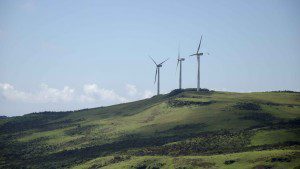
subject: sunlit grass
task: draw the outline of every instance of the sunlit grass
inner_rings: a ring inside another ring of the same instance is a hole
[[[299,133],[300,135],[300,130],[298,129],[292,130],[294,129],[289,130],[285,130],[283,129],[281,130],[273,130],[259,131],[255,134],[251,140],[251,145],[254,146],[271,144],[282,143],[288,141],[296,141],[300,142],[300,138]]]

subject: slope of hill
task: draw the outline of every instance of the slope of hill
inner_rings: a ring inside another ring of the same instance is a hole
[[[300,93],[294,92],[276,92],[242,93],[220,92],[203,90],[199,93],[192,90],[176,90],[168,94],[157,96],[152,98],[124,104],[70,112],[47,112],[30,114],[18,117],[0,119],[0,168],[6,168],[102,168],[234,168],[300,168]]]

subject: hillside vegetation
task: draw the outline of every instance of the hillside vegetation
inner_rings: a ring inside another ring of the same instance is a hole
[[[300,93],[294,92],[273,92],[243,93],[221,92],[202,90],[198,92],[191,90],[175,90],[168,94],[156,96],[152,98],[129,103],[77,111],[61,112],[51,112],[35,113],[22,116],[0,119],[0,168],[127,168],[136,168],[140,169],[147,168],[300,168]]]

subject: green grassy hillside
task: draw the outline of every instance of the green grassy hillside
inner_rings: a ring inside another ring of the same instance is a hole
[[[229,168],[300,168],[300,93],[294,92],[271,92],[249,93],[218,92],[204,90],[197,92],[190,90],[176,90],[168,94],[134,102],[105,107],[66,112],[47,112],[30,114],[19,117],[4,118],[0,120],[0,168],[102,168]]]

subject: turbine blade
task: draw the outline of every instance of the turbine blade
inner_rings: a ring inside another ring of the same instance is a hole
[[[191,56],[190,54],[190,57],[193,56],[197,55],[196,54],[192,54]]]
[[[156,83],[157,71],[158,68],[156,68],[155,78],[154,85]]]
[[[176,71],[177,71],[179,63],[179,58],[177,61]]]
[[[168,60],[169,60],[169,58],[159,64],[160,65],[161,65]]]
[[[198,54],[199,52],[202,40],[202,34],[201,37],[200,41],[197,52]]]
[[[158,65],[157,64],[151,56],[148,57],[156,64],[154,65]]]

